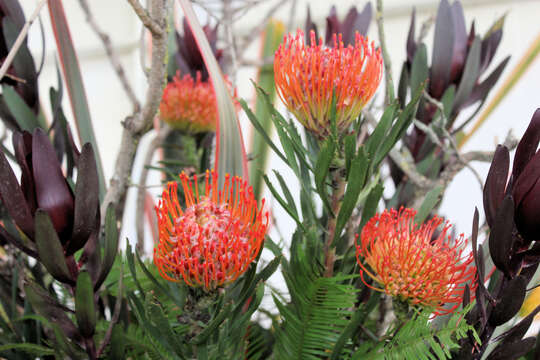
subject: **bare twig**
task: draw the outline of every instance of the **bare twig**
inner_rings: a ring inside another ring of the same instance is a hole
[[[394,97],[394,89],[392,73],[392,67],[390,57],[386,45],[386,41],[384,29],[383,9],[383,5],[382,0],[377,0],[376,5],[376,21],[378,29],[379,38],[383,59],[385,70],[385,86],[386,90],[385,97],[385,104],[389,104]]]
[[[166,65],[167,40],[166,36],[159,35],[159,32],[152,32],[152,60],[148,78],[148,87],[144,105],[140,111],[127,118],[123,123],[124,127],[120,148],[116,161],[114,174],[110,182],[110,186],[101,207],[101,213],[105,215],[105,210],[110,203],[117,204],[124,196],[126,192],[138,142],[144,133],[148,131],[151,126],[154,117],[157,111],[163,88],[165,81]],[[164,34],[168,13],[168,7],[169,1],[165,0],[149,0],[150,14],[160,27]]]
[[[21,30],[9,52],[2,65],[0,68],[0,80],[4,77],[14,59],[14,58],[26,37],[29,29],[32,24],[38,16],[40,12],[43,7],[47,2],[47,0],[40,0],[31,16],[28,19]]]
[[[160,37],[164,35],[166,30],[163,26],[156,21],[151,12],[150,13],[140,4],[138,0],[128,0],[128,1],[142,22],[145,27],[151,32],[154,37]]]
[[[156,135],[149,145],[144,159],[137,191],[136,214],[137,240],[137,248],[142,254],[144,247],[144,208],[146,191],[147,191],[146,183],[149,171],[148,165],[150,165],[155,151],[163,142],[170,132],[170,128],[166,125]]]
[[[110,37],[100,28],[96,22],[88,4],[87,0],[79,0],[80,5],[86,17],[87,22],[102,42],[109,60],[115,71],[128,97],[132,103],[135,111],[140,110],[140,104],[136,97],[132,87],[127,79],[124,69],[113,46],[112,45]]]

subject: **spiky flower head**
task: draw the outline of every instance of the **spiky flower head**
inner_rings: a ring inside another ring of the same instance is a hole
[[[178,183],[169,182],[156,209],[159,227],[159,241],[154,250],[154,262],[163,278],[172,281],[184,281],[187,285],[211,290],[232,282],[246,271],[259,252],[265,236],[268,225],[268,211],[263,211],[264,199],[259,209],[251,188],[241,178],[226,176],[223,188],[218,189],[218,178],[216,173],[207,171],[205,178],[204,194],[200,194],[196,174],[192,180],[183,172],[180,177],[186,204],[181,206],[178,197]]]
[[[195,81],[190,74],[186,74],[181,77],[177,74],[164,90],[160,106],[160,118],[172,127],[192,134],[211,131],[215,131],[218,117],[215,92],[211,82],[205,82],[201,81],[201,74],[197,72]]]
[[[384,292],[400,301],[407,302],[409,305],[427,307],[434,310],[434,316],[451,313],[461,304],[466,285],[470,285],[473,294],[476,287],[475,270],[472,253],[465,253],[465,247],[468,241],[462,234],[454,240],[447,233],[451,226],[447,221],[438,235],[434,237],[434,233],[443,222],[442,218],[436,217],[419,226],[414,223],[415,209],[402,209],[398,211],[392,209],[376,215],[363,228],[356,252],[362,280],[366,285],[375,290]],[[377,285],[368,283],[363,274],[369,275]]]
[[[314,31],[310,31],[311,45],[306,45],[304,39],[304,33],[298,29],[296,36],[289,34],[275,53],[274,67],[275,81],[279,96],[286,106],[305,127],[322,139],[329,134],[333,95],[335,92],[336,108],[336,123],[339,134],[343,132],[360,114],[361,110],[373,96],[380,82],[382,75],[382,58],[380,49],[376,49],[373,43],[369,44],[368,39],[356,33],[354,45],[344,46],[341,33],[333,37],[334,47],[324,47],[322,37],[317,45]]]

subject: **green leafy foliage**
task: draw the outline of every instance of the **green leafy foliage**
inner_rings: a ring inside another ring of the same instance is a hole
[[[399,360],[403,359],[426,360],[444,360],[452,358],[452,350],[459,348],[458,341],[467,336],[470,332],[480,342],[473,327],[466,322],[464,316],[471,308],[470,306],[463,311],[457,312],[453,314],[446,325],[439,329],[434,329],[429,322],[429,312],[416,313],[412,317],[403,324],[393,331],[396,333],[387,341],[382,340],[377,344],[365,345],[353,355],[352,359],[387,360]]]

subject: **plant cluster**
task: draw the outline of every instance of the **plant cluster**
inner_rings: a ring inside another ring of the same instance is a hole
[[[540,339],[526,335],[540,306],[519,317],[529,290],[536,286],[540,251],[540,108],[519,141],[508,141],[491,152],[461,153],[458,144],[468,123],[477,116],[508,63],[508,57],[489,71],[504,31],[502,18],[481,38],[473,25],[467,33],[461,2],[441,0],[435,17],[433,53],[429,59],[424,39],[430,24],[424,24],[419,38],[415,36],[416,18],[414,10],[396,94],[385,42],[382,0],[376,0],[379,45],[365,36],[373,17],[370,2],[360,12],[353,6],[342,21],[332,6],[323,40],[308,8],[305,29],[285,34],[284,24],[268,20],[252,34],[261,34],[262,49],[253,107],[234,92],[235,71],[242,60],[231,26],[235,17],[259,3],[223,1],[222,8],[195,2],[219,21],[219,26],[200,26],[190,1],[180,0],[184,15],[181,34],[173,27],[171,0],[149,0],[147,9],[136,0],[127,0],[150,36],[151,56],[146,100],[138,102],[106,34],[96,25],[87,0],[79,0],[90,24],[101,38],[134,109],[126,121],[113,179],[105,181],[75,50],[61,0],[39,1],[33,18],[26,21],[18,0],[0,0],[0,117],[13,143],[1,142],[0,163],[0,357],[10,359],[355,359],[538,359]],[[472,161],[492,162],[483,186],[484,225],[476,208],[470,234],[455,234],[450,221],[437,215],[440,199],[454,176]],[[26,31],[46,2],[59,52],[58,86],[49,90],[51,118],[44,115],[45,102],[36,89],[40,72],[25,39]],[[131,209],[125,199],[136,151],[146,151],[145,165],[137,189],[137,209]],[[246,155],[238,120],[240,109],[257,132]],[[146,188],[148,171],[161,171],[163,189],[156,200]],[[293,178],[266,169],[269,150],[287,166]],[[78,133],[74,134],[61,106],[64,90],[69,95]],[[137,226],[136,246],[118,237],[122,226]],[[289,234],[279,234],[280,215],[292,218],[296,228]],[[136,211],[136,224],[121,223],[126,211]],[[268,280],[280,272],[285,282],[276,290]],[[138,150],[142,136],[154,137],[147,149]],[[153,240],[153,254],[144,254],[145,242]],[[473,105],[477,107],[466,120],[461,111]],[[220,31],[233,42],[221,48]],[[144,238],[145,224],[151,227],[153,239]],[[509,152],[517,146],[511,169]],[[384,103],[376,95],[384,85]],[[277,99],[288,111],[278,110]],[[263,198],[263,184],[270,194]],[[151,159],[158,153],[158,165]]]

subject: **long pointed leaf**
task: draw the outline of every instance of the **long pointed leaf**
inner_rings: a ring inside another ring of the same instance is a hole
[[[242,137],[241,131],[235,108],[232,98],[229,92],[219,66],[201,26],[194,11],[190,1],[186,0],[179,0],[187,20],[195,38],[209,73],[216,95],[219,118],[217,127],[215,168],[217,169],[220,184],[223,184],[226,172],[233,176],[239,176],[248,181],[247,159]]]
[[[62,0],[48,0],[49,12],[58,50],[59,55],[67,88],[81,143],[91,143],[95,152],[96,161],[99,175],[100,193],[100,199],[103,199],[104,193],[106,188],[101,159],[94,132],[82,76],[64,10]]]

